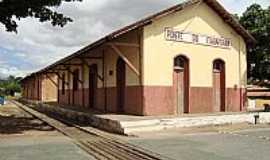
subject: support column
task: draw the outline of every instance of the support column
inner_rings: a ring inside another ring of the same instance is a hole
[[[103,48],[102,53],[102,61],[103,75],[103,82],[104,96],[104,110],[106,113],[107,109],[107,83],[106,85],[107,82],[106,77],[104,76],[106,76],[105,61],[105,52]]]
[[[71,93],[71,89],[69,88],[71,88],[70,84],[71,86],[71,81],[70,72],[67,72],[68,76],[68,88],[67,86],[68,90],[68,105],[71,105],[70,98]]]
[[[85,73],[84,64],[81,65],[81,71],[82,75],[81,78],[82,76],[82,81],[81,85],[82,89],[82,106],[85,107],[85,83],[84,85],[85,81],[85,74],[84,76]]]
[[[60,92],[59,88],[60,82],[60,77],[58,73],[57,76],[57,102],[59,105],[60,99]]]

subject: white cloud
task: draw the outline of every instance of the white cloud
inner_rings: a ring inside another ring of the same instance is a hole
[[[21,77],[26,75],[29,71],[23,70],[21,70],[15,67],[11,67],[7,65],[4,65],[0,64],[1,65],[0,70],[0,79],[2,79],[6,78],[10,75],[14,75],[18,77]]]
[[[10,33],[5,32],[3,25],[0,25],[0,60],[5,60],[4,64],[9,64],[3,66],[0,62],[0,73],[9,74],[24,74],[28,72],[36,71],[57,60],[74,52],[84,46],[92,42],[114,30],[130,23],[145,16],[183,1],[184,0],[101,0],[97,1],[87,0],[83,0],[83,2],[66,3],[55,9],[73,18],[74,22],[69,24],[63,28],[57,27],[53,27],[48,23],[40,23],[35,19],[30,18],[22,19],[19,23],[18,34]],[[241,13],[248,5],[254,2],[257,2],[264,5],[269,4],[270,0],[219,0],[229,11]],[[15,57],[19,63],[13,62]]]

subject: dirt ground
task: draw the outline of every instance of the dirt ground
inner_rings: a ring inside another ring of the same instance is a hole
[[[9,102],[5,105],[0,107],[0,160],[27,160],[31,159],[46,160],[86,160],[93,160],[95,159],[85,152],[72,142],[74,141],[69,138],[58,132],[48,125],[25,112],[15,105]]]
[[[3,106],[0,106],[0,136],[20,136],[25,135],[23,136],[43,135],[48,135],[56,133],[53,128],[49,126],[43,122],[30,115],[14,105],[9,102],[7,102],[7,104]]]

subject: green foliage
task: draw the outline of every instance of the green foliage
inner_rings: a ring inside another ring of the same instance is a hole
[[[20,20],[21,18],[32,17],[38,19],[39,19],[40,22],[44,22],[49,21],[54,26],[60,26],[62,27],[68,23],[68,22],[72,22],[72,19],[63,15],[63,14],[57,12],[52,9],[52,7],[56,7],[61,5],[63,1],[64,2],[81,1],[83,0],[3,0],[1,1],[0,2],[0,23],[1,23],[5,26],[7,31],[12,32],[17,32],[17,28],[18,26],[16,21]]]
[[[10,76],[5,80],[1,80],[0,83],[0,96],[3,95],[1,96],[5,95],[5,96],[9,95],[14,96],[15,91],[16,92],[20,92],[21,91],[21,87],[19,83],[22,78],[20,77],[15,78],[14,76]]]
[[[270,7],[266,8],[268,9],[263,9],[260,5],[256,4],[254,4],[247,8],[247,9],[244,13],[240,18],[240,22],[255,38],[257,40],[257,44],[248,50],[248,75],[249,79],[257,79],[262,81],[263,80],[270,79],[270,44],[269,46],[270,38]]]

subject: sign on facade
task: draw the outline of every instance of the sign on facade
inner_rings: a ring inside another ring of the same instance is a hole
[[[196,44],[200,45],[204,45],[217,47],[226,48],[230,48],[232,44],[230,39],[226,38],[219,37],[215,37],[211,36],[198,34],[185,32],[181,31],[176,31],[172,28],[168,28],[170,27],[166,28],[165,29],[165,39],[169,41],[183,42]]]

